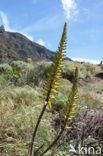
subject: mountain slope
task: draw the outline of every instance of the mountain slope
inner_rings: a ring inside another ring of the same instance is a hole
[[[13,60],[21,60],[26,61],[28,57],[29,58],[32,58],[33,61],[48,60],[53,60],[55,53],[55,52],[49,50],[43,46],[40,45],[34,42],[33,42],[27,38],[23,35],[19,33],[15,32],[6,32],[4,28],[4,26],[0,26],[0,63],[7,62],[9,62]]]
[[[31,41],[23,35],[19,33],[9,32],[7,32],[5,31],[3,26],[1,26],[0,29],[0,60],[1,64],[3,62],[8,62],[14,60],[25,60],[23,61],[27,60],[28,57],[31,57],[33,61],[38,61],[39,59],[39,61],[44,59],[48,60],[52,60],[55,54],[55,53],[36,43]]]

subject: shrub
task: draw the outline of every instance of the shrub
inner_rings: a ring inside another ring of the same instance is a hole
[[[21,71],[23,73],[27,72],[27,71],[32,69],[33,67],[33,65],[32,64],[21,61],[13,61],[11,64],[11,65],[13,69]]]
[[[82,63],[82,64],[77,62],[73,62],[69,61],[71,62],[67,61],[69,62],[65,61],[62,73],[63,78],[65,78],[71,81],[71,83],[74,77],[74,72],[73,72],[76,66],[78,66],[79,70],[79,79],[83,79],[89,77],[91,78],[93,75],[95,71],[95,66],[91,64],[87,63]]]
[[[74,120],[73,121],[72,125],[72,129],[71,133],[67,133],[68,140],[71,140],[72,139],[78,142],[79,140],[82,146],[83,145],[88,144],[89,139],[92,142],[92,139],[97,139],[97,142],[100,143],[100,142],[102,143],[103,138],[102,134],[103,128],[103,112],[101,110],[97,110],[89,109],[89,108],[85,106],[83,107],[79,106],[77,112],[76,111],[76,116]],[[92,144],[91,142],[91,146]]]
[[[25,77],[25,83],[27,84],[31,84],[32,82],[32,85],[37,85],[41,84],[43,87],[43,82],[46,78],[47,77],[51,62],[38,62],[40,63],[35,63],[32,69],[28,70],[26,74],[24,75]]]
[[[74,72],[73,72],[76,66],[74,63],[75,62],[67,62],[67,60],[64,64],[63,71],[62,69],[62,74],[63,78],[65,78],[71,81],[73,80],[74,76]]]
[[[0,64],[0,73],[5,73],[9,71],[12,71],[12,67],[8,64],[7,63],[3,64]]]

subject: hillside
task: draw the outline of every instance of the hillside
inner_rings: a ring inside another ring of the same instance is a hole
[[[75,154],[69,153],[70,148],[70,144],[77,145],[76,150],[78,150],[79,144],[80,142],[82,147],[87,147],[87,145],[90,147],[100,147],[103,151],[103,86],[100,84],[103,84],[103,78],[98,76],[103,74],[103,67],[89,64],[87,63],[82,63],[66,61],[64,63],[62,74],[59,85],[58,92],[55,96],[56,100],[52,101],[52,106],[51,111],[47,108],[42,121],[39,127],[39,130],[37,134],[36,145],[36,150],[41,144],[45,144],[45,147],[40,151],[44,150],[56,136],[61,126],[61,117],[62,113],[65,109],[66,103],[68,99],[68,96],[71,90],[74,75],[73,75],[75,67],[78,66],[79,70],[78,96],[77,105],[75,115],[75,119],[71,121],[70,126],[72,126],[72,130],[66,130],[63,137],[64,137],[61,141],[61,145],[56,151],[55,156],[75,156]],[[30,146],[33,130],[44,103],[41,97],[43,95],[42,90],[48,73],[52,62],[42,61],[44,62],[36,62],[31,64],[20,61],[14,61],[10,64],[1,64],[0,67],[0,125],[2,128],[0,134],[0,155],[4,156],[25,156],[29,156]],[[92,154],[89,156],[93,156]]]
[[[43,46],[40,45],[34,42],[33,42],[23,35],[19,33],[15,32],[6,32],[3,25],[2,27],[1,25],[0,30],[0,63],[9,62],[15,60],[21,60],[26,61],[28,57],[29,58],[32,58],[33,61],[49,60],[53,60],[55,53],[55,52],[49,50]],[[67,60],[70,60],[68,57]]]

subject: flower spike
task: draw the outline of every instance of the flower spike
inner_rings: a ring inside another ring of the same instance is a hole
[[[62,37],[60,41],[60,45],[59,46],[55,57],[53,62],[51,66],[50,72],[48,76],[45,84],[43,90],[44,88],[43,95],[44,99],[47,103],[50,109],[51,107],[51,106],[49,102],[51,99],[55,99],[53,95],[54,94],[58,93],[57,92],[57,90],[56,90],[58,87],[59,83],[58,83],[61,76],[62,66],[63,68],[64,55],[66,46],[66,42],[67,38],[66,40],[67,28],[67,23],[66,21],[64,27]]]
[[[64,120],[66,121],[65,124],[69,121],[73,119],[74,117],[75,110],[77,98],[78,88],[77,86],[78,82],[78,67],[76,67],[75,72],[74,82],[73,85],[72,90],[69,96],[67,103],[66,110],[64,114]]]

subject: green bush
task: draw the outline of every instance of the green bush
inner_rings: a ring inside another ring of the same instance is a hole
[[[32,64],[21,61],[15,61],[11,62],[11,65],[13,69],[21,71],[23,73],[27,72],[29,70],[33,69],[33,65]]]
[[[0,73],[5,73],[9,71],[12,71],[12,67],[8,64],[7,63],[3,64],[0,64]]]
[[[51,62],[37,62],[33,64],[28,63],[21,61],[12,61],[10,65],[8,64],[1,64],[0,66],[0,70],[1,74],[4,74],[6,80],[10,80],[12,82],[17,85],[17,81],[18,83],[18,85],[24,85],[28,84],[31,85],[29,84],[36,85],[43,85],[43,83],[47,76],[50,66]]]
[[[17,85],[18,82],[18,85],[27,85],[25,84],[36,86],[34,85],[38,85],[42,87],[45,79],[46,79],[48,73],[50,68],[51,62],[36,62],[33,64],[28,63],[21,61],[12,61],[10,65],[8,64],[1,64],[0,67],[0,72],[6,74],[6,78],[8,79]],[[74,71],[76,66],[80,67],[79,68],[79,79],[84,79],[88,77],[92,77],[95,71],[95,66],[88,63],[84,63],[82,64],[77,62],[73,62],[65,61],[64,66],[62,72],[62,77],[71,81],[71,83],[74,77]]]
[[[24,77],[25,80],[26,85],[27,84],[40,85],[40,84],[43,85],[43,83],[47,76],[50,66],[51,62],[38,62],[40,63],[35,63],[32,69],[28,70],[24,76],[25,78]]]
[[[6,82],[8,80],[14,83],[16,83],[21,76],[22,76],[21,65],[19,66],[21,67],[13,65],[11,66],[8,64],[1,64],[0,67],[0,73],[4,75],[3,76]]]
[[[95,71],[95,66],[91,64],[87,63],[82,63],[65,61],[62,73],[63,78],[65,78],[71,81],[73,80],[74,76],[74,70],[77,65],[79,69],[79,79],[83,79],[89,77],[91,78],[93,75]]]
[[[14,83],[16,86],[16,84],[21,77],[22,75],[21,71],[18,70],[18,71],[15,69],[12,70],[14,71],[9,71],[5,74],[5,78],[10,81]]]

